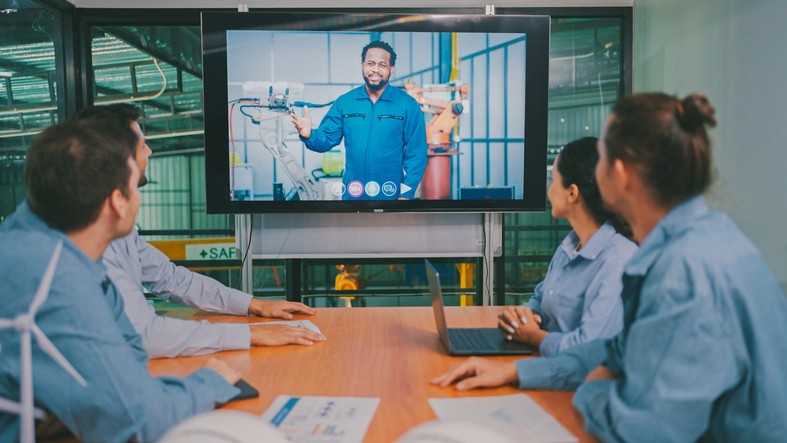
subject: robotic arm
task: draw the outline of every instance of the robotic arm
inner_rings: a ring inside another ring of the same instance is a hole
[[[406,92],[416,99],[425,113],[434,114],[427,124],[427,143],[431,152],[447,152],[451,150],[451,134],[459,117],[465,110],[469,92],[469,85],[454,82],[442,85],[430,85],[422,87],[409,83],[405,85]],[[442,100],[424,96],[424,93],[438,93],[445,92],[450,94],[450,100]]]
[[[420,186],[420,195],[423,200],[443,200],[451,198],[452,167],[452,156],[459,154],[458,150],[452,146],[453,142],[451,134],[456,126],[459,116],[468,112],[467,104],[469,91],[469,85],[465,85],[458,82],[452,82],[447,84],[437,85],[429,85],[422,87],[409,83],[405,85],[405,89],[421,106],[423,113],[434,114],[426,126],[427,133],[428,157],[427,164]],[[449,99],[445,100],[424,96],[425,93],[433,93],[442,94]]]
[[[292,154],[284,141],[286,135],[285,128],[290,126],[289,121],[293,106],[304,105],[292,99],[303,95],[303,85],[297,83],[277,82],[248,82],[243,85],[244,95],[255,97],[238,99],[241,113],[250,119],[253,124],[257,125],[260,139],[264,147],[270,152],[274,159],[283,169],[292,182],[301,200],[321,200],[323,196],[322,189],[317,185],[316,180],[308,174]],[[252,110],[250,114],[247,110]]]

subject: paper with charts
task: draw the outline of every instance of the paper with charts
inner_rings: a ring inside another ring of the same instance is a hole
[[[492,426],[499,431],[513,437],[518,441],[549,443],[564,442],[575,442],[579,440],[526,394],[513,394],[500,396],[453,398],[433,398],[428,400],[431,407],[439,419],[447,419],[471,420]]]
[[[351,397],[291,396],[279,395],[274,401],[270,407],[262,414],[262,418],[277,427],[282,431],[289,441],[299,443],[358,443],[362,442],[381,399],[377,398]]]

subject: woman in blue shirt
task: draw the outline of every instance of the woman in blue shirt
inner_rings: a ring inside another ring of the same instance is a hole
[[[551,260],[545,279],[535,287],[535,294],[525,306],[508,307],[499,317],[499,328],[507,339],[528,343],[539,348],[541,355],[553,355],[578,344],[599,338],[610,338],[622,328],[621,278],[624,266],[637,250],[636,244],[617,232],[614,215],[605,210],[594,175],[595,166],[598,160],[597,138],[587,137],[568,143],[553,164],[552,183],[548,191],[553,217],[566,219],[573,229],[560,244]]]
[[[577,389],[572,402],[584,419],[585,429],[603,441],[718,442],[783,442],[787,433],[787,320],[787,300],[758,250],[726,215],[710,209],[701,195],[708,188],[712,176],[710,142],[705,126],[715,126],[714,109],[703,94],[693,94],[682,100],[663,94],[653,93],[623,97],[615,106],[602,131],[596,175],[606,205],[627,220],[641,248],[625,267],[622,291],[624,326],[615,338],[584,343],[551,358],[534,358],[512,362],[496,362],[484,359],[469,359],[431,382],[445,387],[456,381],[459,390],[515,384],[524,389]]]

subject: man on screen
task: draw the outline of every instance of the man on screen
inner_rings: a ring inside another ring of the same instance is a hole
[[[395,67],[396,54],[390,45],[381,41],[373,41],[365,46],[361,53],[362,74],[365,84],[340,96],[322,120],[318,128],[312,128],[312,120],[306,106],[302,118],[292,113],[292,121],[306,147],[314,152],[325,152],[336,146],[344,139],[346,154],[346,169],[342,178],[343,188],[342,198],[346,200],[403,200],[412,199],[421,180],[427,161],[427,146],[424,116],[417,101],[399,88],[387,86]]]
[[[251,346],[271,346],[292,344],[309,345],[324,338],[318,334],[300,327],[280,325],[251,325],[239,323],[213,323],[206,321],[195,321],[159,316],[148,303],[143,292],[143,287],[167,300],[189,305],[203,310],[238,315],[252,315],[290,319],[293,311],[312,315],[316,312],[304,304],[285,301],[264,301],[255,299],[250,295],[225,286],[217,281],[172,263],[166,255],[142,239],[134,228],[128,235],[111,243],[102,258],[111,279],[124,299],[126,314],[141,338],[144,346],[151,358],[199,355],[226,350],[247,349]],[[74,116],[74,120],[91,122],[100,126],[108,124],[130,127],[138,136],[135,158],[140,172],[139,187],[147,183],[145,171],[151,151],[137,121],[141,115],[136,107],[124,103],[105,106],[91,106],[83,109]]]

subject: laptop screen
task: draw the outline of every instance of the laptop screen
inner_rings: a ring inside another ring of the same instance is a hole
[[[447,350],[450,349],[450,342],[448,336],[446,320],[445,321],[444,307],[442,297],[442,292],[439,279],[439,274],[434,266],[427,260],[425,260],[426,270],[429,283],[431,298],[437,329],[440,337]]]

